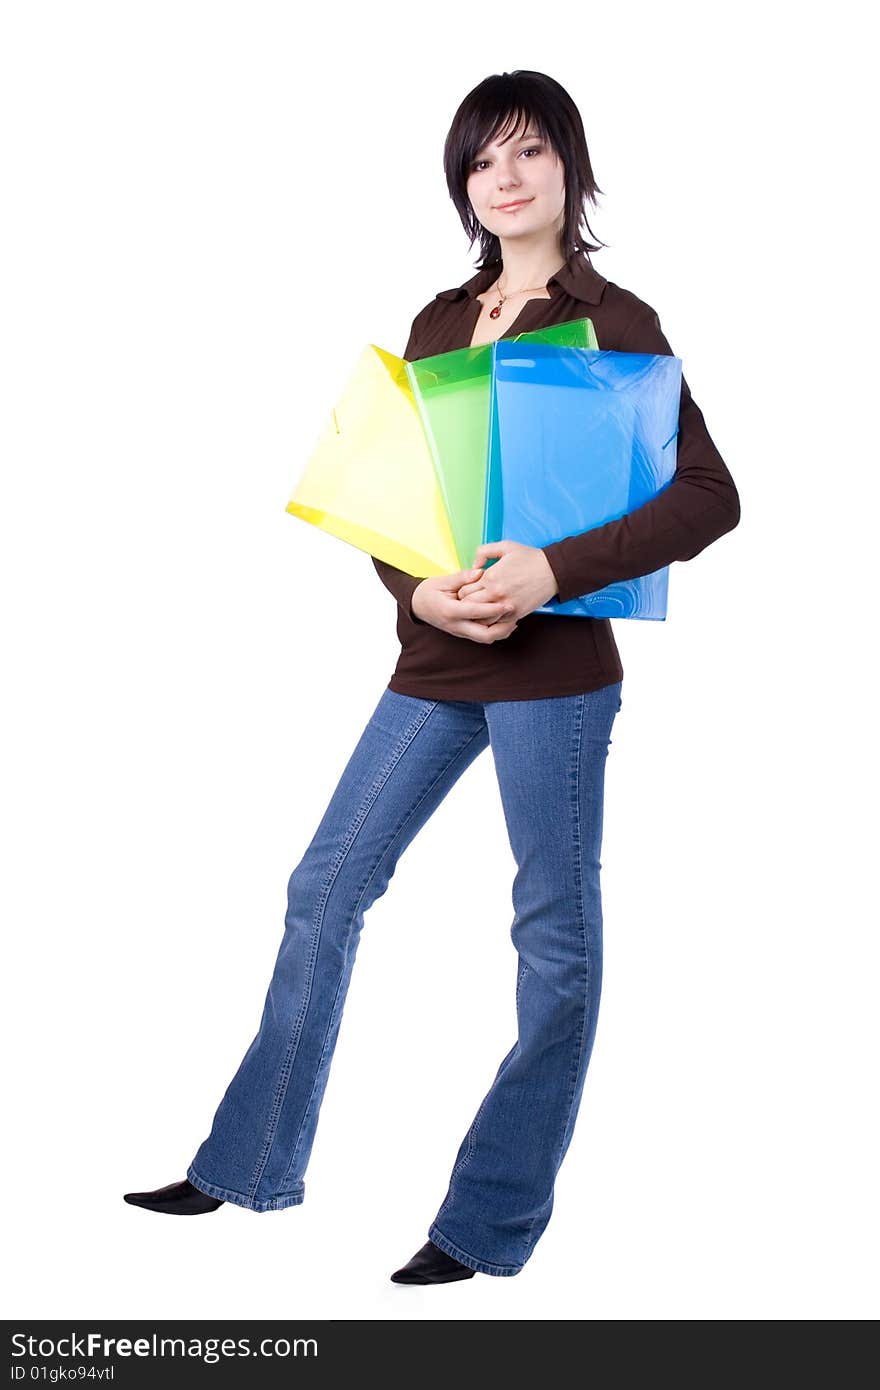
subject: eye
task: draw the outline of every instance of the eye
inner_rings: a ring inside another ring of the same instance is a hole
[[[542,153],[542,149],[541,145],[536,147],[529,147],[520,151],[520,155],[525,154],[538,154]],[[480,165],[489,162],[485,160],[479,160],[472,164],[471,168],[473,172],[479,171]]]

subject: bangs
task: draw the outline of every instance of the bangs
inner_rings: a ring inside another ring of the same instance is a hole
[[[466,151],[466,163],[470,163],[482,149],[494,142],[501,143],[520,133],[525,134],[531,127],[548,145],[553,143],[546,123],[540,111],[531,109],[521,102],[515,102],[500,109],[489,110],[475,114],[474,127],[470,133],[473,148]]]

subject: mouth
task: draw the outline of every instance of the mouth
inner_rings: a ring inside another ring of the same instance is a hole
[[[533,199],[524,199],[503,205],[499,205],[495,210],[507,211],[511,211],[528,204]]]

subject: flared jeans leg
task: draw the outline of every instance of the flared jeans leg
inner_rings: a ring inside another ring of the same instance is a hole
[[[366,910],[386,890],[400,856],[467,767],[490,742],[482,703],[421,700],[386,689],[350,758],[309,847],[289,879],[285,928],[266,997],[260,1026],[216,1112],[209,1137],[201,1144],[186,1172],[190,1181],[203,1192],[259,1212],[281,1209],[304,1201],[304,1173],[311,1150]]]
[[[502,1062],[459,1149],[445,1197],[429,1229],[429,1238],[447,1253],[475,1269],[493,1275],[515,1275],[523,1268],[552,1213],[555,1177],[571,1140],[595,1033],[602,977],[602,919],[600,873],[605,768],[613,722],[621,703],[622,681],[591,693],[545,699],[484,703],[484,707],[510,842],[516,863],[511,935],[518,954],[516,993],[518,1037]]]

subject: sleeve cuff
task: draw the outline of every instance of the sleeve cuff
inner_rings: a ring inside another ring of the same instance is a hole
[[[557,598],[561,604],[601,588],[602,584],[584,588],[581,581],[572,576],[572,566],[568,561],[572,547],[572,542],[575,538],[578,543],[578,558],[583,564],[584,556],[584,543],[585,537],[583,533],[577,537],[567,537],[543,547],[543,552],[550,566],[557,584]]]
[[[406,604],[406,611],[411,621],[418,625],[428,625],[413,612],[412,601],[415,590],[422,581],[415,577]]]

